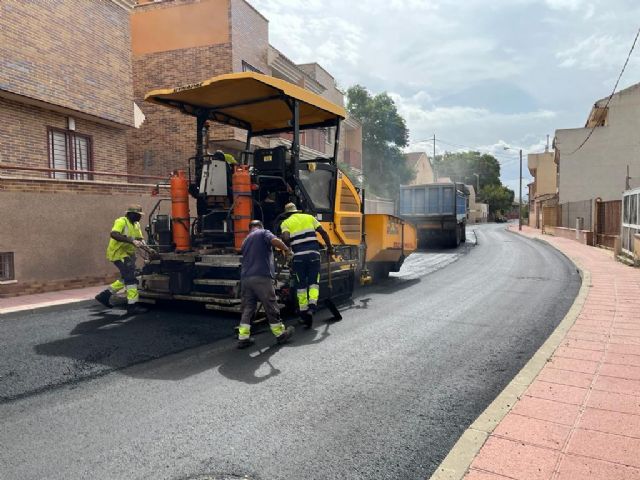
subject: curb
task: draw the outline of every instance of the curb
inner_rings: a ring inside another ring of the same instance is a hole
[[[87,303],[85,304],[88,305],[95,303],[93,298],[74,298],[72,299],[60,300],[27,305],[16,307],[11,307],[0,309],[0,320],[16,314],[31,314],[44,311],[53,311],[61,309],[70,305]]]
[[[566,254],[543,239],[533,239],[517,232],[512,232],[531,240],[538,240],[545,243],[567,257],[577,268],[582,278],[582,282],[578,294],[566,315],[547,339],[515,377],[494,400],[463,433],[445,458],[432,475],[429,480],[459,480],[463,479],[476,456],[489,436],[535,379],[561,343],[579,315],[588,295],[591,284],[591,273],[582,266],[580,262]]]

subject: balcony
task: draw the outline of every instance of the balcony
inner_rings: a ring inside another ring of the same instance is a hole
[[[353,168],[362,171],[362,153],[358,151],[349,149],[346,149],[342,152],[343,156],[343,161],[348,165]]]

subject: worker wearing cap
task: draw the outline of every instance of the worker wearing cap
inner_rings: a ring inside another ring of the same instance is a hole
[[[317,238],[316,232],[321,235],[328,250],[327,255],[333,251],[329,236],[314,216],[299,211],[294,203],[287,203],[284,213],[289,216],[281,223],[282,238],[293,250],[292,270],[296,281],[296,293],[301,321],[307,328],[312,326],[312,315],[316,312],[319,296],[320,260],[320,245]]]
[[[111,296],[124,288],[127,296],[127,314],[143,313],[143,309],[136,305],[139,297],[135,272],[135,256],[136,248],[144,245],[143,235],[139,222],[143,214],[141,205],[134,204],[127,208],[125,215],[116,219],[112,228],[106,254],[107,260],[112,261],[120,273],[120,278],[112,283],[107,290],[101,292],[94,298],[105,306],[111,307],[110,301]]]
[[[250,337],[251,322],[256,312],[258,301],[262,303],[272,332],[276,337],[278,343],[283,343],[293,334],[294,328],[290,326],[286,328],[281,320],[274,285],[275,270],[272,247],[291,253],[288,247],[277,237],[268,230],[264,229],[261,220],[251,220],[249,227],[249,233],[242,243],[241,289],[242,314],[238,331],[238,348],[244,348],[250,346],[253,342]]]

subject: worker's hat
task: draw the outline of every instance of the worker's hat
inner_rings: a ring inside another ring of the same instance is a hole
[[[290,202],[291,203],[287,203],[284,208],[284,213],[294,213],[299,212],[296,205],[294,203]]]
[[[136,213],[142,215],[144,215],[144,213],[141,205],[137,204],[130,204],[127,208],[126,213]]]

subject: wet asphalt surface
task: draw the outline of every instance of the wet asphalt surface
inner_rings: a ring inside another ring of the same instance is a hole
[[[504,225],[475,226],[479,245],[411,255],[400,273],[381,284],[358,290],[352,304],[342,307],[343,322],[327,322],[328,312],[320,311],[311,330],[297,329],[292,343],[276,347],[269,331],[256,336],[256,347],[237,351],[231,334],[237,319],[184,310],[156,311],[129,319],[87,304],[0,316],[0,479],[48,478],[183,479],[207,474],[222,479],[245,475],[251,479],[424,479],[431,474],[463,432],[525,364],[561,320],[577,294],[581,280],[571,262],[547,245],[506,232]]]

